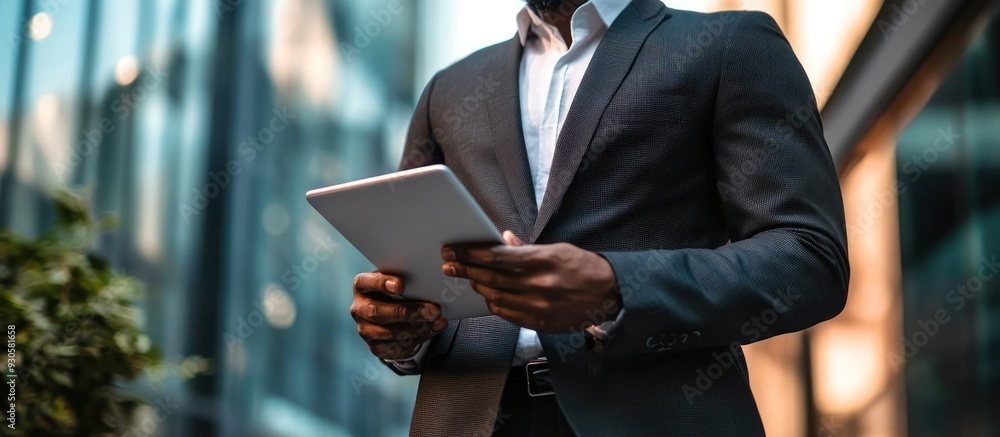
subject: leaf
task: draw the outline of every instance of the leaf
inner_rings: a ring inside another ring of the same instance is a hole
[[[143,382],[162,381],[165,377],[190,378],[211,369],[211,361],[195,357],[184,359],[179,366],[164,364],[159,350],[142,330],[142,314],[134,304],[144,291],[143,284],[130,276],[115,271],[104,257],[92,251],[98,234],[116,225],[117,219],[110,215],[93,222],[86,197],[66,190],[52,194],[57,219],[56,224],[37,238],[27,239],[0,229],[0,319],[17,325],[18,347],[17,367],[25,371],[25,389],[17,400],[26,420],[18,422],[18,432],[28,435],[119,435],[133,423],[135,406],[141,402],[116,385],[143,375]]]
[[[150,349],[150,340],[147,336],[143,334],[144,335],[140,335],[136,338],[135,345],[135,349],[141,353],[147,353]]]
[[[73,383],[69,376],[67,372],[61,371],[52,371],[47,373],[47,378],[56,383],[65,387],[69,388],[73,387]]]
[[[102,217],[97,223],[99,229],[104,230],[109,230],[116,229],[120,225],[120,221],[118,215],[109,214]]]
[[[59,224],[63,226],[82,225],[90,222],[90,216],[86,202],[78,195],[68,190],[57,190],[53,195],[53,200]]]

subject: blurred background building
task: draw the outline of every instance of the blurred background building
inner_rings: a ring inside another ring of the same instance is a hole
[[[99,248],[118,268],[148,283],[141,321],[167,357],[195,354],[214,358],[216,371],[188,383],[143,391],[151,399],[170,395],[181,407],[156,429],[156,435],[403,435],[407,429],[418,379],[395,377],[369,354],[348,314],[351,278],[371,266],[303,201],[306,190],[394,170],[415,99],[433,73],[477,49],[513,36],[520,0],[13,0],[0,3],[0,227],[32,236],[53,220],[48,193],[60,186],[88,187],[95,211],[119,214],[123,226],[103,238]],[[997,435],[1000,425],[1000,282],[993,281],[1000,241],[1000,26],[993,18],[997,2],[984,0],[666,0],[667,6],[696,10],[751,9],[769,12],[782,27],[811,78],[843,184],[853,273],[848,307],[840,317],[807,332],[779,337],[746,348],[755,393],[770,436]]]

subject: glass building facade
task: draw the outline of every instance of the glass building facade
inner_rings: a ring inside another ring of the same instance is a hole
[[[307,190],[394,170],[415,99],[435,71],[478,48],[509,37],[520,1],[499,1],[485,7],[457,1],[245,0],[19,0],[0,3],[0,227],[35,236],[53,221],[49,195],[57,187],[76,187],[88,194],[96,214],[113,213],[121,219],[119,228],[101,237],[99,249],[119,269],[141,279],[149,290],[140,305],[144,328],[169,361],[191,354],[214,359],[214,373],[160,388],[133,387],[152,402],[169,398],[180,405],[154,433],[160,435],[405,435],[418,379],[394,376],[369,353],[348,313],[353,275],[373,268],[304,202]],[[494,26],[456,20],[472,13],[511,17]],[[450,28],[473,36],[457,40],[445,30]]]
[[[896,171],[899,184],[899,212],[904,316],[901,361],[905,361],[906,400],[910,435],[995,435],[1000,432],[1000,310],[1000,147],[1000,26],[995,18],[899,140],[896,153]]]

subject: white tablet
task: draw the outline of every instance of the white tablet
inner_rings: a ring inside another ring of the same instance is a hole
[[[442,275],[440,250],[444,245],[464,243],[503,243],[502,236],[455,175],[445,165],[433,165],[309,191],[306,195],[308,202],[380,271],[402,276],[405,282],[404,298],[433,302],[440,305],[444,316],[450,320],[489,315],[484,299],[472,289],[467,280]]]

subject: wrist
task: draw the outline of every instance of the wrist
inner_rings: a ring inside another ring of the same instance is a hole
[[[617,278],[613,268],[608,260],[603,255],[599,254],[601,267],[597,270],[600,272],[603,293],[602,306],[601,311],[607,314],[609,319],[614,319],[621,312],[623,305],[623,301],[619,290]]]

